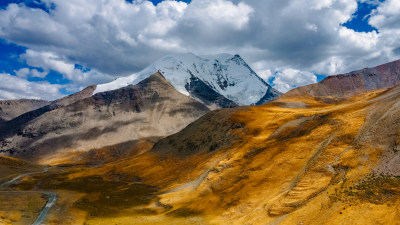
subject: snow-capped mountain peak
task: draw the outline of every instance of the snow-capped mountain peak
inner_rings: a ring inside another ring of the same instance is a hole
[[[127,77],[119,78],[112,82],[103,84],[97,86],[95,93],[117,89],[131,84],[135,84],[155,73],[160,72],[175,89],[184,94],[199,99],[207,100],[207,92],[216,92],[214,96],[218,94],[232,101],[238,105],[249,105],[258,103],[262,99],[271,99],[280,94],[276,91],[257,75],[239,55],[223,54],[208,56],[197,56],[191,53],[168,55],[158,60],[140,72]],[[201,96],[195,96],[197,92],[201,92]],[[202,87],[193,87],[193,85],[199,85],[200,83]]]

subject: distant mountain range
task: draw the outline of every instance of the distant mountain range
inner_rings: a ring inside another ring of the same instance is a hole
[[[154,140],[178,131],[210,110],[220,108],[231,108],[240,105],[261,104],[280,95],[280,93],[271,87],[257,75],[239,55],[219,54],[221,55],[200,57],[189,53],[167,56],[157,61],[142,71],[127,77],[119,78],[110,83],[90,86],[79,92],[52,102],[29,100],[12,101],[10,105],[5,100],[1,112],[3,123],[0,127],[0,153],[32,159],[37,158],[43,159],[45,155],[58,154],[59,151],[86,151],[112,145],[125,144],[129,142],[136,144],[138,140]]]
[[[0,128],[0,150],[3,154],[17,156],[30,159],[42,159],[57,154],[67,153],[73,151],[86,151],[111,145],[121,144],[136,140],[152,139],[175,133],[210,110],[201,103],[176,91],[165,79],[160,73],[156,73],[135,85],[131,85],[111,91],[101,92],[92,96],[95,86],[91,86],[80,92],[56,101],[44,107],[28,112],[2,124]]]
[[[398,84],[400,80],[400,60],[391,62],[371,68],[366,68],[348,73],[325,77],[325,79],[318,83],[296,88],[286,93],[286,96],[302,96],[329,97],[348,97],[357,94],[379,89],[390,88]]]
[[[0,101],[0,114],[2,121],[0,128],[0,153],[7,155],[19,155],[26,158],[39,157],[35,152],[40,151],[50,155],[54,152],[75,150],[84,151],[141,140],[149,138],[153,141],[176,132],[209,111],[218,108],[231,108],[240,105],[260,104],[278,97],[280,93],[264,82],[246,63],[239,55],[222,54],[214,56],[196,56],[190,53],[167,56],[157,61],[139,73],[104,84],[90,86],[79,92],[52,102],[30,100]],[[332,97],[348,96],[370,90],[391,87],[400,81],[400,63],[397,61],[370,69],[365,69],[347,74],[328,77],[319,83],[297,88],[285,94],[286,98],[290,96],[299,97],[310,95],[332,101]],[[52,143],[52,148],[45,147]]]

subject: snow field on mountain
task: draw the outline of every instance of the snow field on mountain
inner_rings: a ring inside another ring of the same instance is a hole
[[[220,54],[212,56],[197,56],[191,53],[179,54],[165,56],[138,73],[133,74],[127,77],[121,77],[109,83],[98,85],[94,94],[101,92],[113,90],[130,85],[134,85],[158,71],[160,71],[169,83],[177,90],[183,94],[190,95],[185,86],[190,85],[190,78],[194,77],[201,80],[215,91],[240,105],[250,105],[259,101],[267,92],[271,87],[256,74],[239,55],[224,54]]]

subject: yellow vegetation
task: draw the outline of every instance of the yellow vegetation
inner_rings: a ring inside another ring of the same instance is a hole
[[[47,198],[43,198],[40,193],[36,193],[0,192],[0,224],[9,225],[17,225],[32,224],[36,219],[47,200]]]
[[[400,125],[400,87],[394,89],[373,91],[347,99],[326,99],[282,97],[266,105],[214,112],[218,121],[210,121],[206,118],[189,126],[181,132],[159,144],[153,150],[132,155],[95,167],[66,168],[61,172],[37,176],[20,184],[20,188],[30,189],[40,182],[39,188],[48,189],[61,193],[61,197],[74,194],[70,201],[64,198],[64,208],[71,218],[78,217],[87,224],[349,224],[399,224],[400,180],[396,175],[400,167],[388,166],[397,153]],[[206,141],[215,142],[221,145],[211,146],[207,151],[198,146]],[[213,126],[220,121],[222,127],[230,127],[229,131]],[[49,224],[63,224],[59,221],[48,219]],[[175,143],[175,138],[185,144],[185,148]],[[173,150],[157,151],[165,145]],[[198,138],[198,142],[190,141],[192,136]],[[100,155],[107,151],[102,149]]]

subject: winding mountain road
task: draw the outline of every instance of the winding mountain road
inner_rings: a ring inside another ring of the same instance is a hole
[[[36,220],[34,221],[32,225],[38,225],[42,224],[49,210],[54,204],[56,200],[56,193],[52,192],[42,191],[0,191],[0,193],[38,193],[43,194],[49,196],[49,198],[46,204],[43,208]],[[4,183],[0,184],[0,188],[5,187],[6,187],[19,180],[27,176],[40,173],[47,172],[47,168],[45,168],[42,172],[28,173],[22,174]]]

